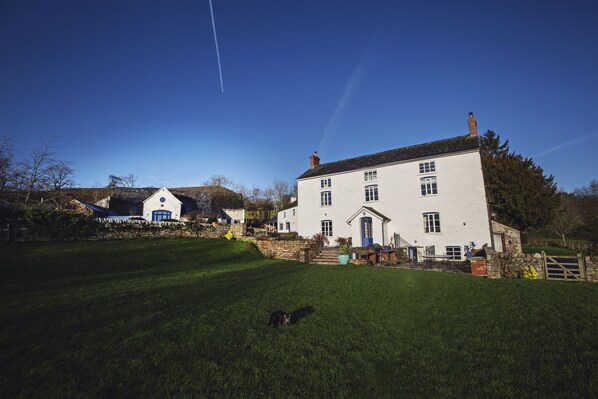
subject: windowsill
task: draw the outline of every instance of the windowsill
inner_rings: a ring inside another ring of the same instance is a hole
[[[376,203],[380,201],[378,200],[371,200],[369,201],[365,201],[363,202],[367,204]]]
[[[320,208],[329,208],[333,206],[334,205],[320,205]]]
[[[424,198],[425,197],[436,197],[440,195],[437,193],[435,194],[431,194],[421,195],[420,193],[420,197]]]
[[[424,232],[424,234],[429,235],[440,235],[443,233],[441,232]]]

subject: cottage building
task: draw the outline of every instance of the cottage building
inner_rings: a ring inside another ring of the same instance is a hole
[[[297,214],[298,208],[298,202],[296,198],[291,198],[292,202],[286,207],[282,209],[278,212],[277,219],[277,228],[278,232],[298,232],[298,218]]]
[[[466,252],[473,245],[479,248],[491,242],[490,224],[483,178],[476,121],[471,113],[468,120],[470,130],[469,134],[438,141],[322,164],[317,153],[310,156],[310,168],[298,177],[297,231],[302,236],[311,236],[317,232],[328,236],[332,246],[336,237],[351,237],[354,246],[366,246],[373,243],[409,247],[421,256],[441,256],[451,259],[463,259]]]
[[[143,202],[143,217],[149,221],[159,221],[165,219],[172,219],[179,220],[181,216],[182,202],[175,195],[170,192],[167,188],[163,187],[157,191],[145,200]]]
[[[219,214],[218,219],[217,219],[219,223],[233,224],[240,223],[245,223],[245,212],[244,208],[232,209],[234,208],[221,208]]]

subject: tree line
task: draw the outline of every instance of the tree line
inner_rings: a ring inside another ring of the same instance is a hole
[[[488,130],[480,139],[480,151],[489,210],[493,219],[518,229],[525,233],[555,235],[564,242],[568,235],[595,241],[598,236],[598,180],[592,180],[588,185],[576,189],[569,193],[559,191],[553,177],[546,175],[541,167],[532,159],[518,154],[510,149],[508,140],[504,141],[493,130]],[[17,157],[14,145],[9,137],[1,137],[0,142],[0,193],[17,193],[19,203],[27,207],[32,200],[32,194],[39,192],[59,192],[76,186],[73,167],[70,162],[57,157],[53,145],[53,139],[41,140],[38,146]],[[297,193],[297,186],[278,179],[266,186],[248,185],[236,182],[222,175],[214,175],[204,181],[203,185],[223,188],[221,195],[240,195],[243,206],[247,211],[259,214],[261,219],[273,216],[277,211],[289,205]],[[136,186],[136,176],[131,174],[123,176],[110,175],[105,187],[113,189],[119,187],[131,188]]]
[[[516,228],[529,235],[556,236],[565,244],[566,237],[573,235],[579,238],[595,241],[598,236],[598,182],[594,179],[586,186],[576,189],[571,193],[559,191],[552,175],[547,176],[541,167],[534,162],[532,158],[525,157],[510,150],[509,141],[502,141],[500,135],[489,129],[480,139],[480,151],[489,209],[494,220]]]
[[[53,140],[41,140],[40,145],[29,151],[23,157],[17,157],[14,146],[10,138],[5,136],[0,139],[0,193],[9,191],[19,193],[22,202],[26,207],[31,200],[32,194],[37,191],[59,190],[75,186],[74,178],[74,170],[68,161],[57,158],[52,146]]]

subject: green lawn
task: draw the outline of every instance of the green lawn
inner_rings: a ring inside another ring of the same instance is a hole
[[[577,255],[578,251],[576,250],[566,248],[558,247],[547,246],[537,247],[525,245],[523,247],[523,252],[527,254],[533,254],[540,253],[543,251],[548,255],[552,255],[559,256],[557,255],[566,256],[573,256]]]
[[[597,397],[598,391],[598,285],[549,281],[491,280],[458,274],[348,266],[327,267],[264,259],[247,243],[221,241],[179,240],[3,245],[0,255],[0,398],[35,397],[225,397],[394,397]],[[310,305],[316,310],[295,324],[279,328],[267,327],[269,313],[280,308],[291,312]]]

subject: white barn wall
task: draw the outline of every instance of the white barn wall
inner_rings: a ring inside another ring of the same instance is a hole
[[[143,204],[143,216],[147,221],[152,221],[152,212],[157,210],[170,211],[172,215],[172,219],[180,220],[182,202],[174,196],[167,188],[161,188],[145,200]],[[162,196],[165,200],[163,203],[159,201]]]

